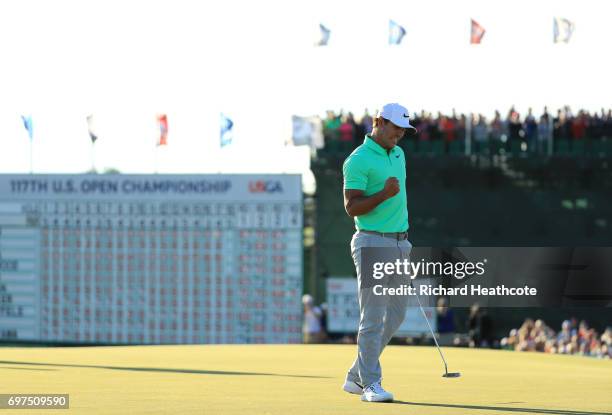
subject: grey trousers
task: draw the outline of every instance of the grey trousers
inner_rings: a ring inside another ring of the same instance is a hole
[[[356,231],[351,241],[351,251],[357,273],[360,316],[357,341],[358,349],[357,357],[347,375],[347,380],[356,382],[365,386],[381,380],[382,374],[379,358],[383,350],[404,320],[409,296],[391,296],[379,297],[375,299],[371,289],[362,289],[361,266],[361,248],[368,247],[395,248],[397,252],[397,258],[409,258],[412,245],[407,239],[398,241],[392,238]],[[410,279],[391,279],[396,286]]]

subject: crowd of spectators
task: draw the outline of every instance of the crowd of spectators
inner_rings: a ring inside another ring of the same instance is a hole
[[[478,147],[490,142],[507,143],[517,142],[524,143],[525,148],[533,152],[546,153],[549,138],[554,141],[565,140],[571,141],[580,140],[600,140],[606,138],[612,141],[612,109],[591,112],[584,110],[574,112],[567,106],[553,114],[545,107],[539,116],[534,115],[533,109],[529,108],[526,114],[522,115],[512,107],[504,117],[496,110],[491,120],[480,114],[471,114],[469,118],[464,114],[457,114],[454,109],[450,114],[434,113],[423,111],[412,116],[411,123],[419,130],[417,135],[406,139],[421,142],[438,140],[447,143],[466,140],[466,132],[470,134],[476,152]],[[323,123],[323,132],[326,152],[340,156],[347,155],[362,142],[365,134],[372,130],[372,115],[367,111],[357,120],[351,112],[346,113],[329,111]]]
[[[445,297],[439,297],[436,306],[436,329],[441,346],[450,346],[488,348],[501,348],[506,350],[540,352],[557,354],[580,355],[612,360],[612,327],[608,327],[601,335],[584,320],[579,322],[574,318],[562,322],[561,330],[557,333],[542,320],[526,319],[520,328],[511,330],[508,336],[501,339],[493,337],[491,320],[485,310],[477,304],[472,305],[466,324],[467,333],[457,332],[457,317]],[[304,343],[333,343],[354,344],[356,340],[354,333],[328,333],[327,324],[327,307],[324,302],[320,307],[315,306],[312,296],[307,294],[303,296],[304,314],[304,322],[303,327]]]
[[[520,328],[511,330],[508,336],[503,338],[500,344],[502,348],[517,351],[530,351],[561,354],[581,355],[607,359],[612,358],[612,328],[608,327],[600,336],[595,329],[589,327],[586,321],[582,321],[578,324],[576,319],[572,319],[563,321],[561,329],[558,333],[548,326],[541,320],[526,319]]]

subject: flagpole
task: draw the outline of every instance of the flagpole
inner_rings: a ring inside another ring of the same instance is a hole
[[[30,137],[29,146],[29,158],[30,170],[30,174],[33,174],[33,143],[31,138]]]
[[[91,143],[90,153],[91,161],[91,173],[97,173],[96,167],[95,146],[98,137],[96,133],[96,129],[94,125],[93,118],[93,114],[89,114],[86,118],[88,129],[89,136]]]
[[[550,158],[553,154],[553,132],[554,128],[553,117],[549,115],[548,126],[547,147],[547,153]]]
[[[29,141],[29,160],[30,174],[33,174],[33,130],[32,115],[21,115],[21,119],[26,130],[28,135]]]
[[[158,158],[159,144],[157,144],[155,150],[154,167],[154,173],[157,174],[158,174]]]
[[[95,162],[95,141],[92,141],[91,150],[91,167],[92,173],[96,173]]]
[[[167,145],[168,123],[166,114],[162,114],[157,116],[157,118],[160,130],[160,136],[158,141],[156,145],[155,154],[155,174],[158,174],[158,169],[159,147]]]
[[[471,148],[472,144],[472,125],[473,115],[470,111],[467,116],[465,128],[465,135],[464,139],[465,153],[466,156],[470,156],[472,152]]]

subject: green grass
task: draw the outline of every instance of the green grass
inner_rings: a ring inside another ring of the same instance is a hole
[[[0,373],[3,380],[0,393],[70,393],[70,410],[55,410],[53,413],[88,414],[281,414],[285,415],[322,414],[503,414],[511,413],[574,415],[612,413],[612,362],[579,357],[487,350],[445,348],[450,371],[460,371],[463,377],[456,379],[442,378],[443,368],[436,349],[428,347],[388,347],[382,357],[384,387],[395,394],[396,402],[389,404],[361,403],[358,396],[346,394],[340,390],[346,371],[355,355],[357,346],[313,345],[183,345],[177,346],[92,347],[76,348],[0,348]],[[41,412],[20,410],[20,414]]]

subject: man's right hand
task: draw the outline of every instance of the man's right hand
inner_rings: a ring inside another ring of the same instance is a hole
[[[355,189],[344,189],[344,199],[345,209],[348,215],[352,217],[359,216],[367,213],[386,200],[398,194],[400,189],[398,179],[395,177],[389,177],[386,181],[383,189],[372,195],[368,196],[364,196],[364,191]]]
[[[390,177],[386,180],[383,191],[387,199],[392,197],[399,193],[400,188],[398,179],[395,177]]]

